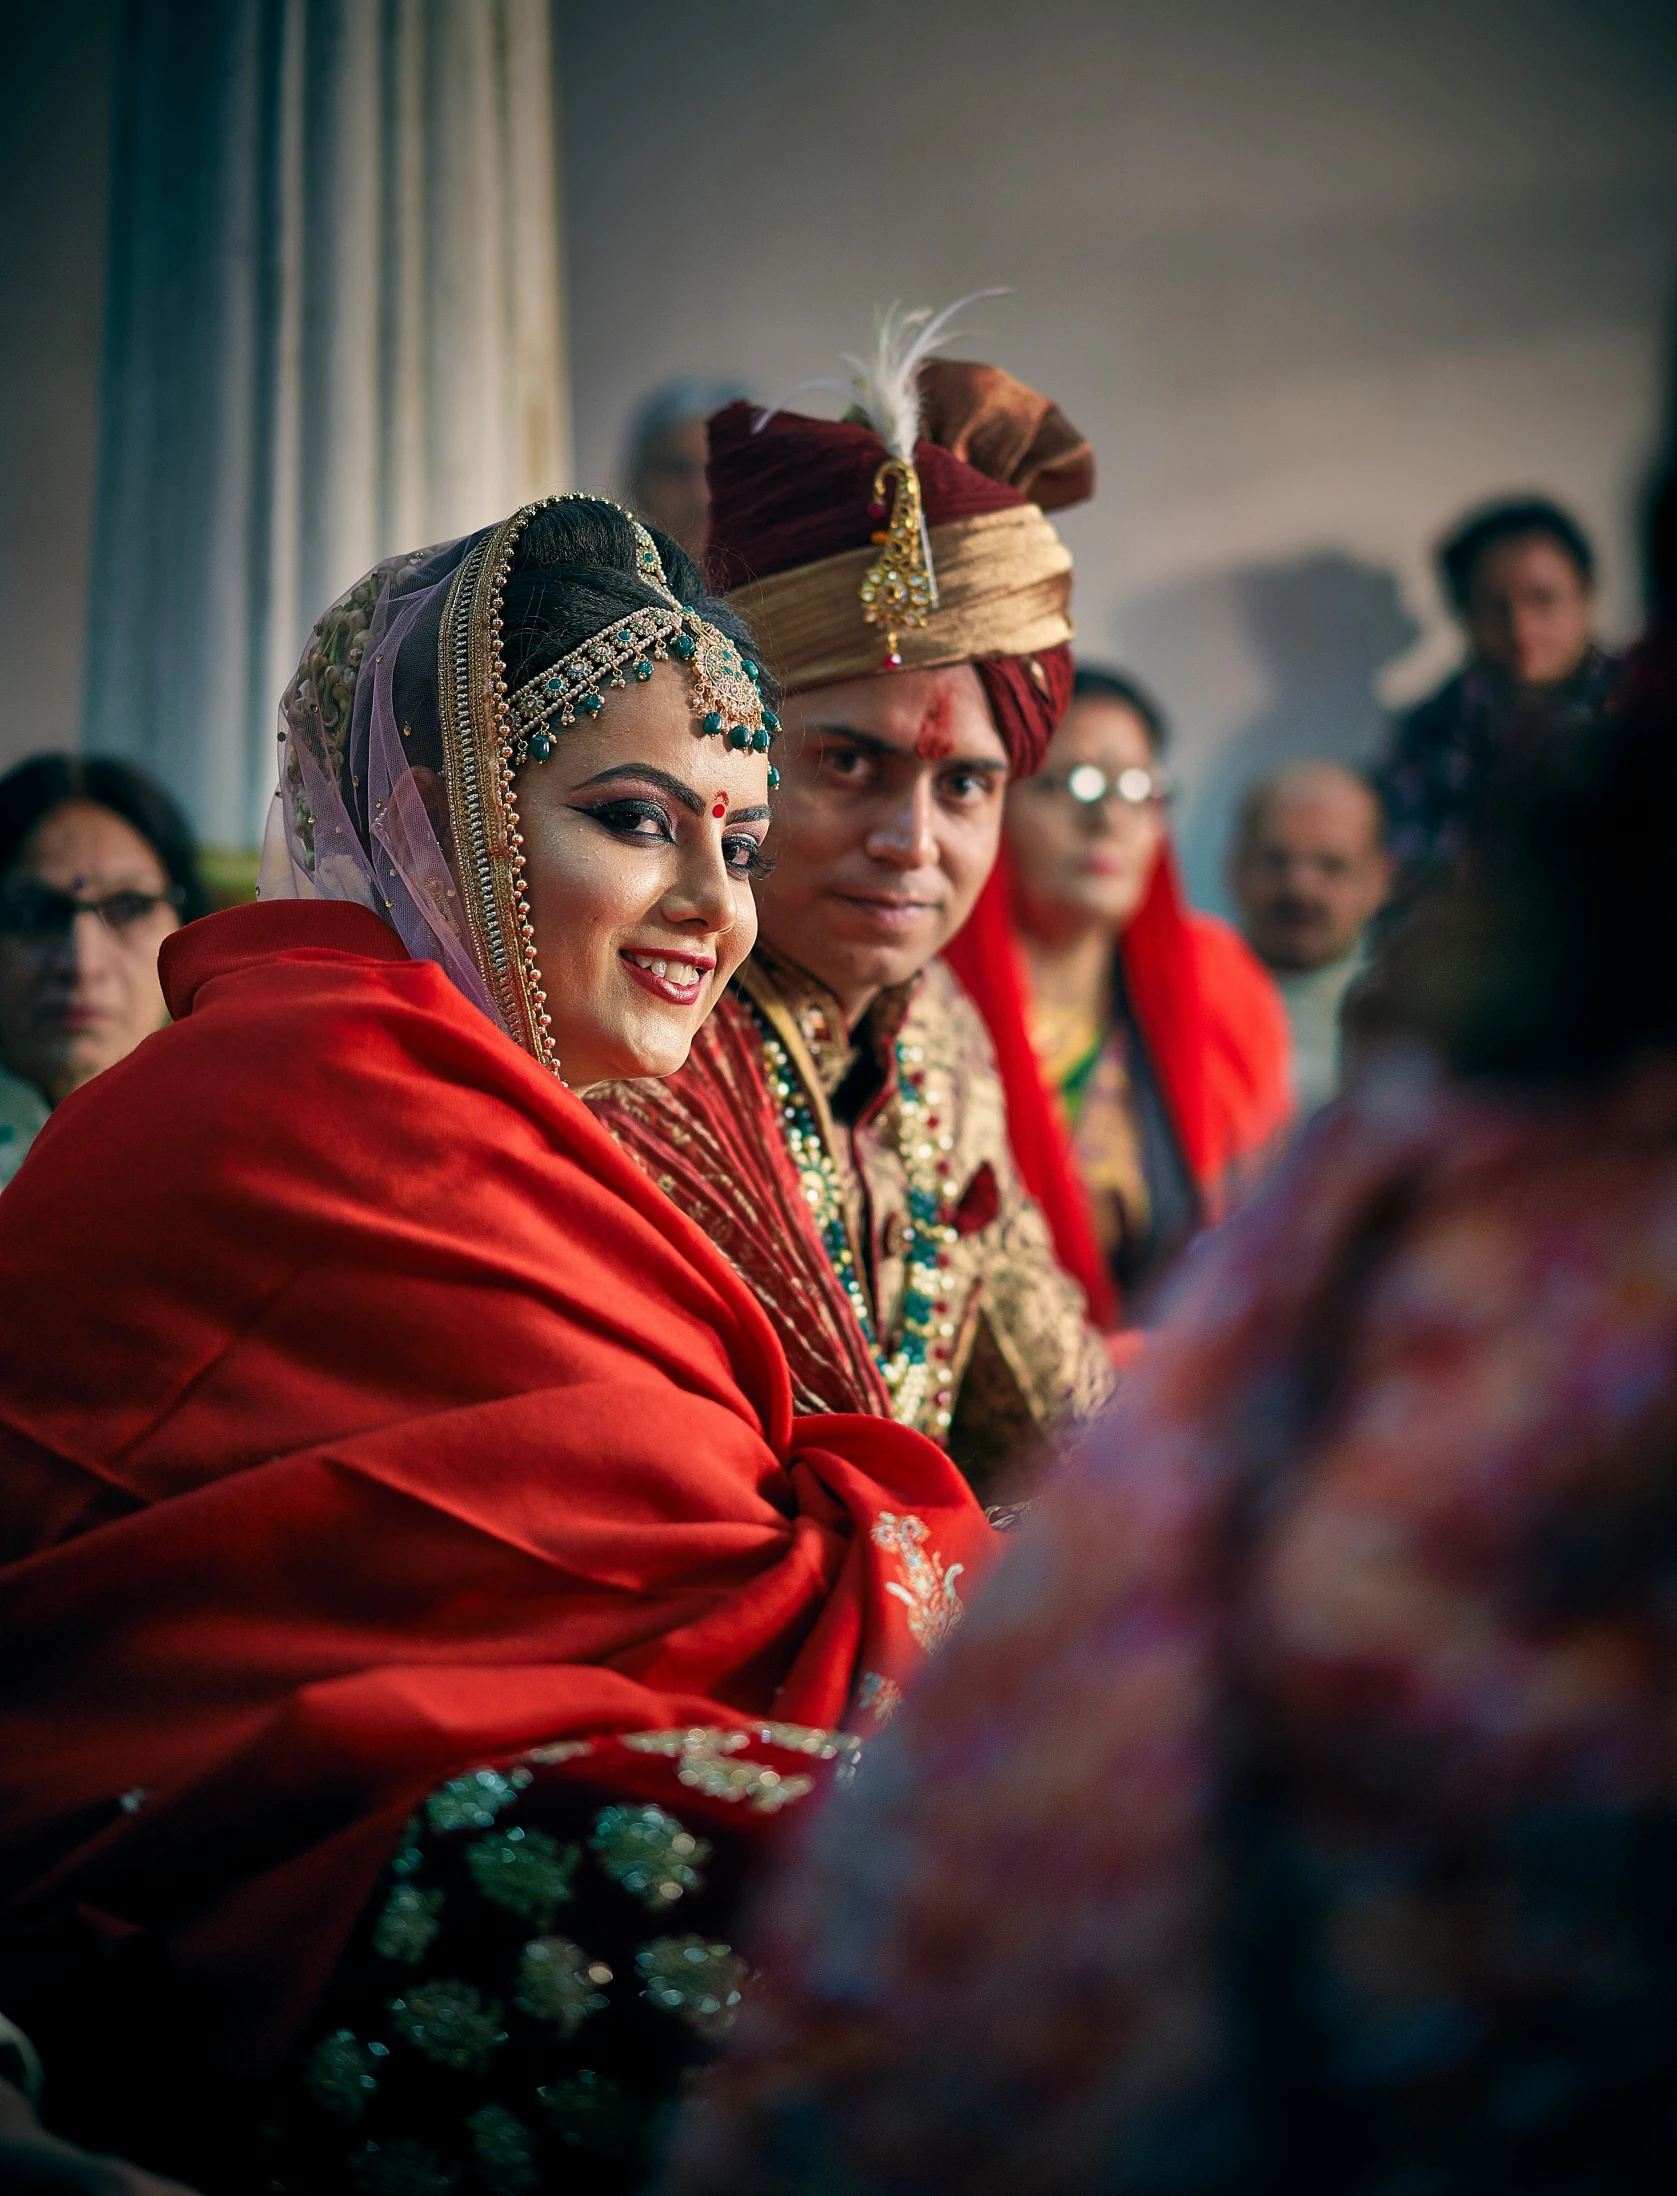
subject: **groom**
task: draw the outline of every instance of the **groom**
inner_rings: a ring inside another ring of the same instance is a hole
[[[786,692],[770,875],[759,885],[760,944],[674,1078],[607,1087],[589,1098],[613,1133],[734,1261],[759,1295],[787,1350],[798,1409],[885,1412],[944,1443],[982,1492],[1042,1431],[1095,1409],[1109,1385],[1107,1353],[1018,1178],[986,1030],[938,955],[966,919],[997,856],[1006,783],[1036,769],[1071,691],[1070,558],[1044,514],[1090,492],[1089,448],[1055,407],[994,368],[935,361],[919,371],[920,433],[911,460],[894,461],[878,426],[855,413],[837,423],[732,405],[710,420],[710,574],[747,618]]]

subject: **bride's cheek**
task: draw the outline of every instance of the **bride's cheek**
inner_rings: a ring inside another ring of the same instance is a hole
[[[737,894],[735,921],[722,941],[719,956],[719,974],[725,970],[729,977],[751,952],[755,944],[759,926],[757,905],[753,885],[748,881]]]

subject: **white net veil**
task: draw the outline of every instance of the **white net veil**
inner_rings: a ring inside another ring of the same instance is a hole
[[[458,569],[481,535],[381,561],[318,619],[280,704],[279,781],[262,852],[259,899],[321,899],[362,904],[392,926],[411,955],[438,963],[462,992],[504,1027],[475,961],[469,927],[447,856],[415,771],[444,771],[443,738],[438,700],[439,648],[444,610]]]

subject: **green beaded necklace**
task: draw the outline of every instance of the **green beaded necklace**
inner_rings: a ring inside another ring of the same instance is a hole
[[[935,1093],[928,1087],[923,1046],[896,1042],[900,1108],[899,1151],[908,1184],[902,1250],[904,1275],[899,1338],[893,1351],[883,1347],[852,1251],[840,1174],[791,1058],[755,1002],[749,1002],[761,1036],[768,1086],[779,1104],[783,1135],[827,1256],[853,1310],[891,1398],[893,1416],[899,1423],[915,1425],[930,1401],[930,1424],[941,1435],[952,1422],[954,1325],[944,1292],[950,1250],[959,1238],[949,1216],[959,1185],[944,1179],[945,1157],[954,1147]]]

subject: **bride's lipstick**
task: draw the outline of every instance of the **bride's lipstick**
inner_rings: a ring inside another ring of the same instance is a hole
[[[678,952],[622,949],[620,959],[629,976],[659,999],[680,1006],[695,1005],[701,996],[707,979],[716,966],[715,958]]]

